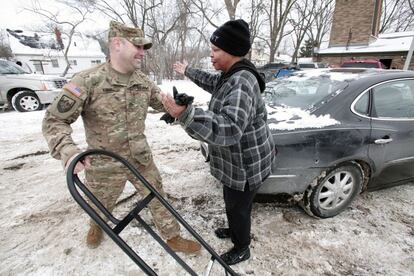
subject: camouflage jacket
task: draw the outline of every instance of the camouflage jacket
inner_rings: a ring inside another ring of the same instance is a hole
[[[52,156],[57,159],[61,159],[64,166],[71,156],[81,151],[75,144],[71,137],[72,129],[70,125],[81,115],[83,120],[86,134],[86,140],[89,149],[104,149],[115,152],[130,160],[135,160],[143,165],[148,164],[152,157],[144,132],[148,106],[160,111],[164,111],[160,95],[161,90],[140,71],[136,70],[127,81],[121,81],[121,75],[112,69],[109,62],[81,72],[74,76],[47,110],[42,125],[43,134],[47,141]]]

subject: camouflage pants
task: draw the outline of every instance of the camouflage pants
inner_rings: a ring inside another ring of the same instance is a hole
[[[100,158],[94,157],[92,160],[92,167],[86,170],[86,179],[87,185],[90,190],[111,213],[114,208],[117,200],[123,191],[127,180],[133,184],[139,194],[143,198],[149,194],[149,190],[124,166],[119,162],[113,161],[109,158],[104,157]],[[171,213],[161,204],[157,198],[153,198],[148,206],[153,217],[154,222],[161,235],[165,239],[169,239],[178,235],[180,231],[180,227],[178,223]],[[155,164],[152,159],[149,164],[144,166],[136,162],[130,162],[152,186],[165,198],[165,193],[163,189],[161,177]],[[95,223],[92,219],[91,225]]]

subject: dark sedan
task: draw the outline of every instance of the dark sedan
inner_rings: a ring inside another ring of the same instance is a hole
[[[277,151],[277,157],[273,167],[273,172],[260,189],[260,194],[289,194],[302,205],[309,214],[323,218],[335,216],[344,210],[361,191],[394,185],[414,180],[414,71],[408,71],[340,68],[342,69],[319,69],[307,71],[300,71],[292,75],[268,83],[264,96],[268,105],[268,122],[275,139]]]
[[[269,118],[268,122],[275,139],[278,152],[272,175],[264,184],[260,192],[268,194],[289,193],[302,202],[307,212],[318,217],[330,217],[336,215],[346,208],[359,193],[366,189],[375,189],[412,180],[414,176],[414,72],[374,70],[366,69],[330,69],[326,70],[304,71],[268,84],[265,97],[268,105]]]

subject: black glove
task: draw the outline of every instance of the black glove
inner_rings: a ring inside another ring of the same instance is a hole
[[[164,120],[167,124],[171,124],[174,123],[175,119],[176,118],[174,118],[168,113],[164,113],[160,119],[160,120]]]
[[[173,86],[173,97],[177,105],[184,106],[191,104],[193,103],[194,97],[192,96],[188,96],[187,94],[183,93],[178,93],[178,92],[175,86]],[[168,113],[164,113],[160,119],[160,120],[164,120],[167,124],[171,124],[176,120]]]
[[[176,104],[181,106],[185,106],[193,103],[194,98],[193,96],[189,96],[185,93],[178,93],[178,92],[175,86],[173,86],[173,94]]]

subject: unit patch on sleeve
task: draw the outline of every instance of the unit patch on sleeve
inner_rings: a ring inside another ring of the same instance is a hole
[[[71,109],[74,105],[76,102],[75,100],[65,95],[63,95],[59,100],[57,104],[57,110],[61,113],[65,113],[71,110]]]

